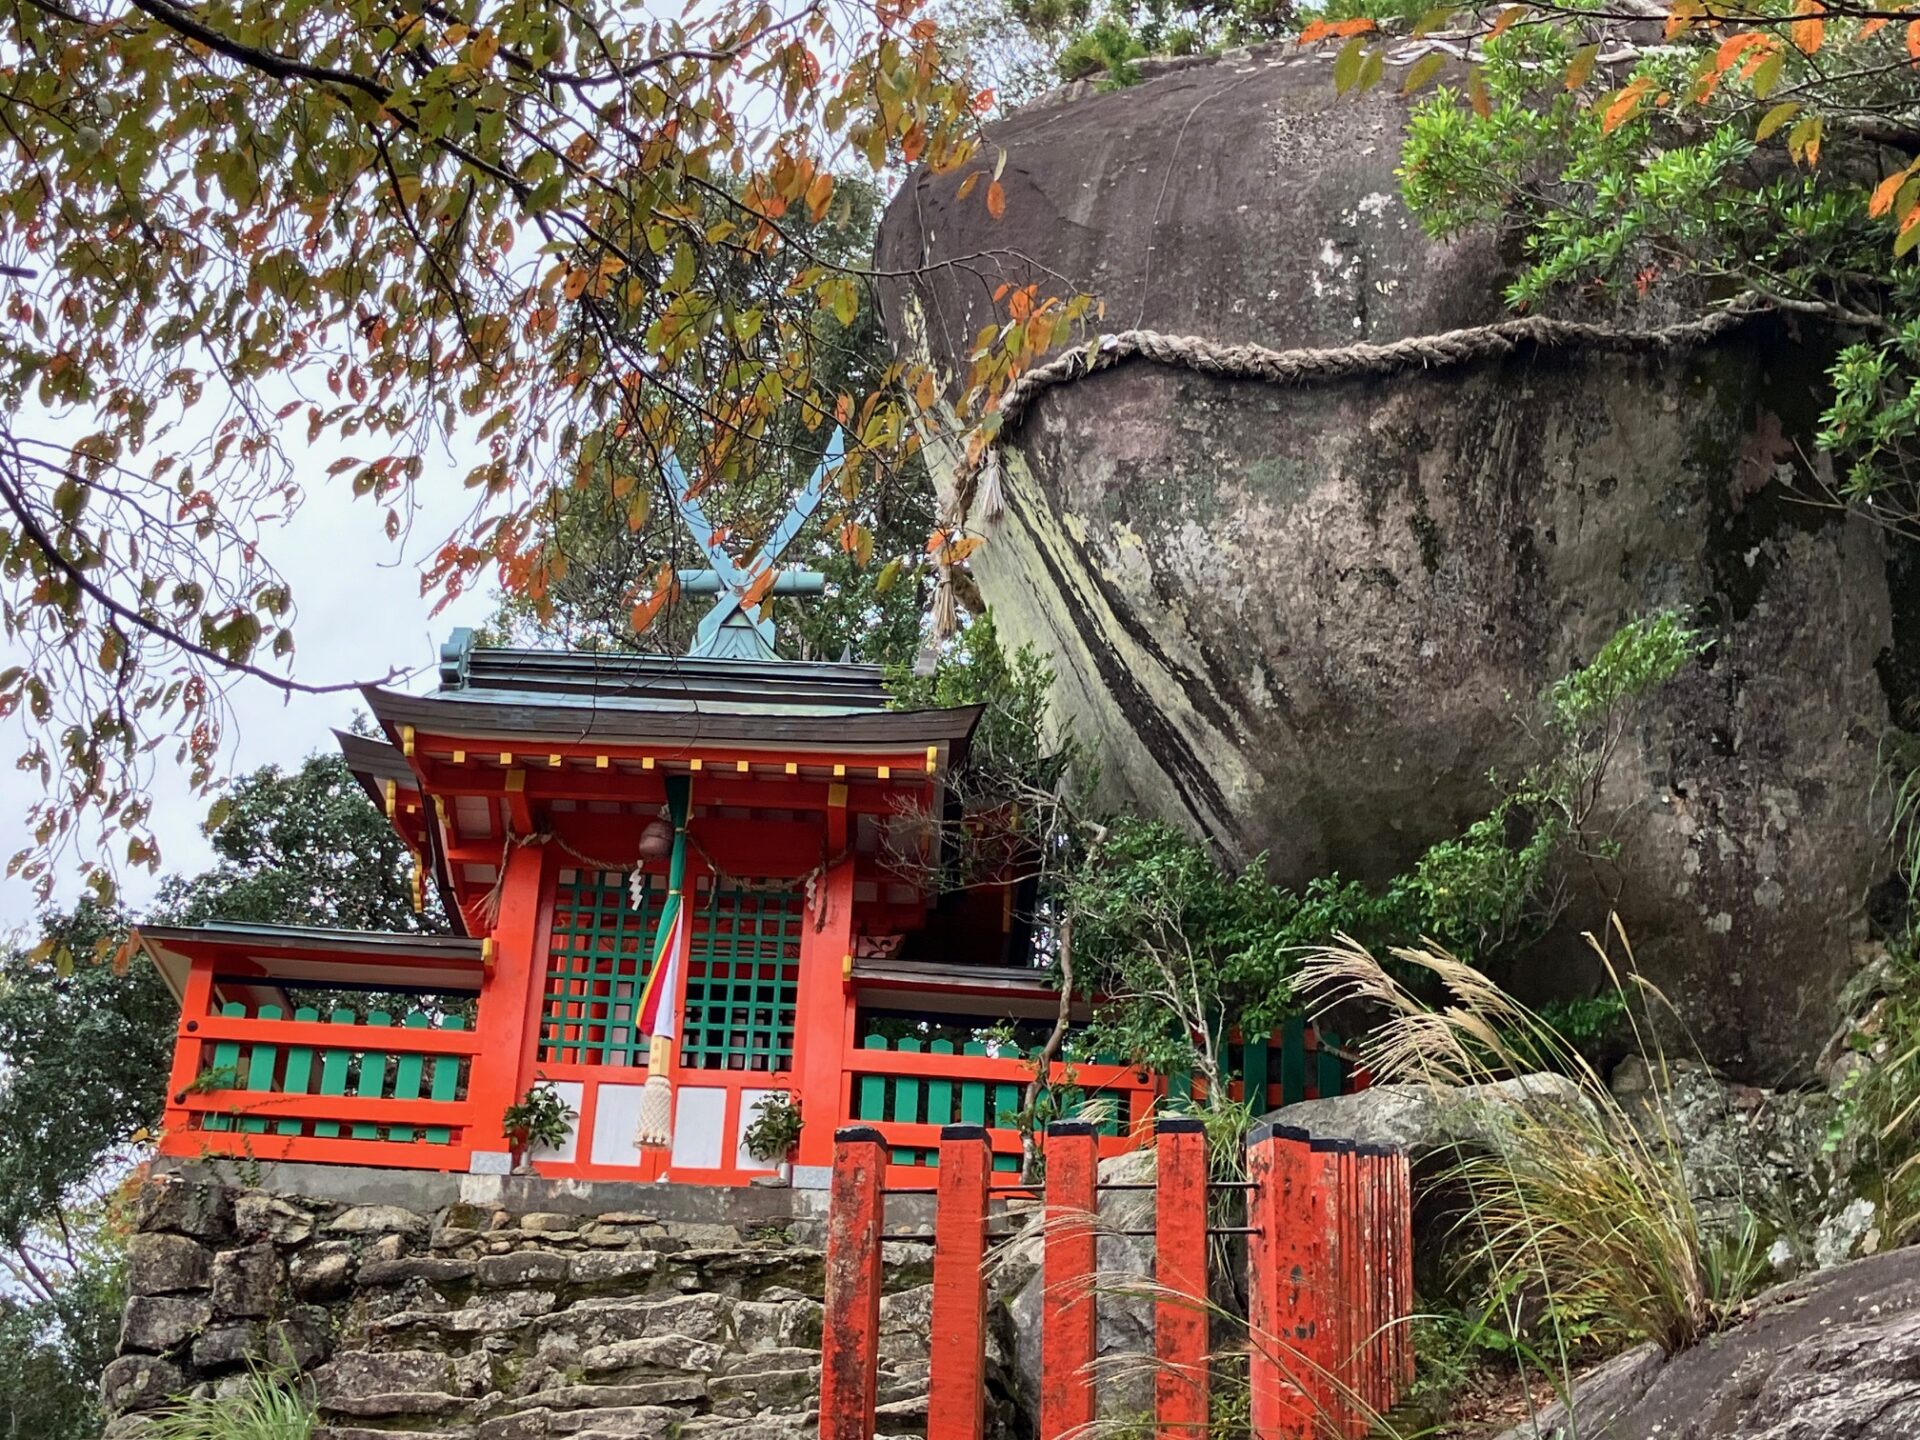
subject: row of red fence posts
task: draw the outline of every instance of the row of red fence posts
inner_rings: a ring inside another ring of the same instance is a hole
[[[1147,1185],[1100,1184],[1094,1127],[1070,1122],[1047,1127],[1044,1200],[1038,1440],[1067,1440],[1090,1431],[1096,1416],[1099,1196],[1103,1190],[1152,1188],[1156,1193],[1154,1243],[1154,1403],[1158,1440],[1205,1440],[1209,1415],[1211,1314],[1207,1301],[1210,1234],[1245,1234],[1248,1272],[1247,1377],[1254,1440],[1355,1440],[1398,1401],[1414,1374],[1406,1323],[1412,1304],[1410,1173],[1404,1153],[1382,1146],[1314,1139],[1304,1131],[1262,1124],[1248,1135],[1246,1182],[1211,1182],[1203,1128],[1197,1120],[1170,1117],[1156,1123],[1156,1180]],[[996,1179],[986,1130],[959,1124],[942,1128],[936,1181],[927,1440],[983,1440],[990,1218],[994,1192],[1035,1193],[1036,1187]],[[819,1436],[824,1440],[873,1440],[878,1383],[882,1244],[891,1237],[886,1230],[886,1195],[928,1192],[886,1188],[887,1146],[879,1131],[859,1126],[837,1132],[829,1211]],[[1210,1228],[1208,1197],[1218,1188],[1246,1191],[1246,1225]],[[1137,1278],[1109,1276],[1104,1283],[1131,1290]]]

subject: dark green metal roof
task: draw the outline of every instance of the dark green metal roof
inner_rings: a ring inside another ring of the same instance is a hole
[[[947,751],[946,764],[957,762],[981,713],[979,706],[914,712],[888,709],[881,667],[862,664],[475,647],[470,631],[460,630],[442,652],[439,690],[421,697],[373,686],[361,693],[391,737],[409,724],[424,732],[529,741],[701,744],[839,745],[880,749],[940,745]]]
[[[476,647],[471,642],[471,632],[462,630],[442,650],[439,696],[479,702],[615,705],[626,709],[676,712],[721,710],[749,714],[858,714],[884,710],[887,702],[882,669],[873,665],[771,659],[767,660],[583,651]]]

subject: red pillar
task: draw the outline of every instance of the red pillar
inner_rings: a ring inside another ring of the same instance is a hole
[[[471,1068],[468,1093],[475,1123],[466,1137],[471,1150],[504,1152],[510,1147],[499,1123],[503,1111],[518,1100],[534,1080],[546,970],[544,909],[556,870],[548,861],[552,847],[541,845],[513,846],[506,862],[498,916],[492,932],[495,959],[484,976],[477,1007],[476,1028],[480,1045]],[[581,1137],[582,1155],[589,1141]]]
[[[928,1440],[983,1440],[985,1429],[986,1240],[991,1154],[987,1129],[976,1125],[950,1125],[942,1128],[936,1188],[937,1202],[931,1315]]]
[[[1252,1187],[1248,1193],[1249,1248],[1250,1422],[1254,1440],[1305,1440],[1316,1433],[1315,1421],[1329,1403],[1326,1369],[1331,1364],[1320,1274],[1325,1257],[1315,1184],[1318,1158],[1310,1151],[1307,1131],[1262,1124],[1249,1133],[1247,1157]]]
[[[1168,1118],[1156,1123],[1156,1296],[1154,1321],[1156,1418],[1159,1440],[1205,1440],[1209,1399],[1207,1281],[1208,1167],[1204,1129],[1196,1118]]]
[[[1094,1288],[1097,1271],[1097,1243],[1093,1221],[1097,1213],[1097,1167],[1096,1138],[1092,1124],[1072,1122],[1051,1124],[1047,1129],[1039,1440],[1058,1440],[1093,1422],[1096,1414],[1092,1367],[1096,1355],[1097,1309]]]
[[[161,1128],[161,1148],[172,1154],[197,1154],[201,1140],[189,1133],[190,1113],[183,1105],[192,1086],[205,1067],[202,1063],[203,1042],[197,1037],[201,1021],[209,1017],[212,1007],[213,963],[209,960],[191,957],[184,985]]]
[[[811,907],[803,925],[798,978],[793,1081],[805,1122],[796,1150],[795,1164],[805,1167],[823,1167],[832,1162],[834,1129],[849,1118],[843,1104],[845,1052],[853,1004],[845,973],[852,953],[852,917],[855,863],[850,856],[819,878],[821,915],[817,929]],[[843,851],[846,821],[844,793],[828,812],[828,853],[836,855]]]
[[[877,1399],[879,1321],[886,1151],[878,1132],[864,1126],[839,1130],[835,1135],[827,1233],[819,1440],[872,1440]]]

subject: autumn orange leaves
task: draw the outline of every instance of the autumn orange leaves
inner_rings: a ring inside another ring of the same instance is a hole
[[[1706,0],[1670,0],[1661,22],[1663,46],[1648,46],[1648,18],[1606,11],[1576,11],[1560,5],[1439,6],[1419,18],[1408,35],[1388,36],[1373,19],[1315,20],[1298,37],[1304,46],[1342,41],[1332,75],[1338,93],[1363,91],[1383,78],[1392,45],[1402,46],[1406,69],[1401,91],[1412,95],[1435,81],[1452,58],[1465,69],[1464,101],[1484,120],[1494,105],[1483,71],[1492,46],[1518,25],[1556,29],[1560,44],[1529,49],[1525,60],[1597,113],[1601,135],[1613,134],[1650,111],[1679,111],[1729,99],[1728,85],[1739,85],[1735,103],[1715,111],[1712,122],[1750,125],[1754,144],[1782,143],[1794,164],[1809,170],[1819,165],[1829,126],[1837,122],[1828,98],[1840,87],[1920,67],[1920,4],[1848,6],[1839,14],[1822,0],[1794,0],[1776,11]],[[1870,195],[1868,215],[1893,222],[1896,257],[1920,243],[1919,161],[1884,177]],[[1430,38],[1446,43],[1424,49],[1413,43]]]

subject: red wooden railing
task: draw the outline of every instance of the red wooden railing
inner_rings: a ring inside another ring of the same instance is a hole
[[[1263,1125],[1247,1141],[1247,1225],[1249,1291],[1248,1350],[1253,1440],[1359,1440],[1399,1400],[1413,1376],[1405,1323],[1412,1304],[1410,1179],[1405,1154],[1386,1147],[1313,1139],[1302,1131]],[[881,1246],[885,1238],[889,1139],[870,1127],[853,1127],[837,1133],[829,1217],[820,1440],[869,1440],[875,1429]],[[984,1428],[986,1257],[993,1171],[988,1136],[980,1126],[956,1124],[939,1137],[928,1440],[980,1440]],[[1066,1440],[1088,1428],[1096,1414],[1098,1145],[1090,1125],[1050,1126],[1045,1194],[1039,1440]],[[1205,1437],[1209,1394],[1207,1248],[1209,1183],[1204,1137],[1193,1119],[1167,1119],[1156,1125],[1155,1421],[1161,1437]]]
[[[985,1130],[993,1169],[1004,1177],[1023,1166],[1023,1136],[1010,1117],[1020,1106],[1036,1062],[1016,1050],[990,1054],[986,1043],[869,1035],[843,1051],[839,1123],[873,1129],[887,1141],[889,1159],[888,1185],[909,1186],[937,1165],[942,1131],[952,1124],[978,1126]],[[1230,1097],[1252,1104],[1256,1113],[1308,1098],[1323,1097],[1366,1085],[1338,1055],[1334,1038],[1296,1018],[1257,1044],[1232,1035]],[[1052,1062],[1049,1069],[1050,1085],[1075,1089],[1088,1108],[1105,1111],[1096,1125],[1098,1150],[1102,1157],[1130,1150],[1147,1135],[1169,1094],[1190,1100],[1193,1086],[1105,1056]]]
[[[1005,1179],[1023,1164],[1023,1135],[1008,1116],[1019,1107],[1035,1069],[1031,1061],[1018,1055],[989,1055],[979,1042],[958,1047],[945,1042],[887,1041],[871,1036],[859,1047],[846,1050],[843,1063],[842,1122],[872,1129],[887,1141],[891,1185],[927,1184],[938,1161],[943,1133],[956,1124],[980,1128],[990,1151],[989,1167]],[[1117,1154],[1131,1148],[1150,1122],[1153,1109],[1166,1090],[1163,1079],[1132,1066],[1113,1063],[1052,1064],[1051,1079],[1055,1085],[1073,1084],[1087,1101],[1104,1109],[1109,1117],[1098,1126],[1101,1154]]]
[[[196,964],[180,1020],[160,1147],[163,1153],[183,1157],[219,1156],[466,1171],[476,1117],[467,1086],[483,1038],[454,1019],[435,1020],[424,1013],[393,1014],[300,1008],[288,1015],[277,1005],[212,1004],[208,969]]]

